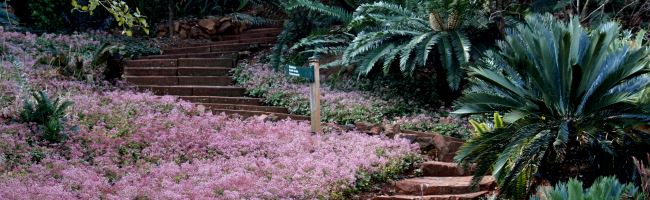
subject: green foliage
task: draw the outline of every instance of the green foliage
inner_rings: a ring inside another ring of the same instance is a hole
[[[424,2],[414,0],[401,3],[379,2],[359,6],[353,15],[353,19],[347,27],[351,30],[361,31],[343,53],[343,65],[356,64],[360,74],[369,74],[377,64],[381,65],[385,73],[389,72],[393,63],[397,62],[402,73],[412,75],[416,68],[431,64],[435,49],[440,59],[438,60],[444,73],[450,89],[454,91],[459,90],[463,73],[463,67],[469,63],[471,43],[464,30],[472,19],[481,15],[476,12],[482,5],[477,2],[465,0],[458,1]]]
[[[149,40],[145,38],[129,37],[117,35],[113,35],[109,36],[98,35],[93,38],[114,47],[109,49],[112,51],[109,53],[116,53],[120,55],[125,58],[132,58],[142,56],[152,55],[156,55],[161,54],[161,50],[156,44]]]
[[[622,184],[614,177],[601,177],[588,189],[583,189],[583,183],[575,179],[571,179],[566,183],[559,183],[553,187],[540,187],[538,190],[539,195],[530,197],[531,200],[624,200],[640,200],[644,199],[643,193],[638,188],[632,184]]]
[[[119,27],[123,27],[122,33],[128,36],[132,36],[133,32],[132,28],[139,28],[149,35],[149,26],[146,20],[146,16],[143,16],[137,8],[133,12],[131,9],[127,4],[127,3],[121,0],[89,0],[87,4],[83,5],[79,4],[78,0],[72,0],[71,3],[73,8],[84,12],[88,12],[92,15],[94,11],[97,7],[102,7],[111,14],[117,22]]]
[[[36,28],[48,31],[55,31],[60,30],[61,27],[66,27],[67,23],[62,12],[69,10],[69,6],[66,1],[56,0],[32,0],[34,1],[29,1],[28,6],[31,13],[31,19],[32,23],[36,26]]]
[[[334,192],[329,199],[352,199],[355,195],[371,189],[377,185],[383,183],[398,179],[407,172],[415,167],[419,163],[423,162],[422,158],[418,155],[408,155],[400,160],[395,160],[388,163],[381,171],[374,173],[369,173],[365,171],[359,171],[355,178],[356,182],[355,182],[353,187],[345,189],[341,191]],[[378,154],[382,151],[377,149]]]
[[[6,27],[10,27],[15,26],[18,22],[18,18],[13,14],[8,11],[9,5],[8,5],[4,2],[0,2],[0,26]]]
[[[499,113],[495,112],[493,118],[493,122],[490,124],[484,122],[480,123],[472,119],[469,120],[470,124],[474,129],[473,136],[475,137],[479,137],[483,134],[488,133],[495,130],[496,129],[504,128],[505,126],[505,122],[504,124],[503,118]]]
[[[636,167],[636,169],[639,175],[640,182],[640,186],[641,190],[645,193],[646,197],[646,198],[650,198],[650,167],[646,167],[646,164],[644,164],[644,161],[633,158],[634,163]],[[650,154],[649,155],[648,153],[646,162],[650,163]]]
[[[631,169],[629,152],[634,153],[635,145],[641,146],[650,144],[650,137],[646,134],[627,129],[639,125],[646,124],[650,119],[646,105],[634,103],[638,93],[650,85],[650,78],[647,74],[650,60],[648,46],[632,45],[630,38],[619,38],[620,28],[614,21],[603,24],[592,30],[583,28],[576,17],[567,22],[559,22],[551,14],[527,16],[525,24],[520,24],[508,33],[504,41],[499,42],[500,53],[487,53],[481,64],[470,69],[473,85],[459,101],[461,107],[454,113],[462,115],[484,114],[497,112],[505,114],[508,126],[481,134],[467,142],[459,152],[456,160],[464,164],[477,163],[476,181],[491,170],[504,194],[519,199],[531,192],[534,174],[548,175],[552,182],[580,175],[587,179],[596,174],[622,174]],[[599,165],[591,164],[598,161]]]
[[[47,96],[44,91],[40,91],[37,93],[33,93],[33,97],[35,100],[35,104],[27,100],[24,103],[23,111],[21,113],[21,117],[24,122],[35,123],[43,131],[42,138],[44,140],[51,143],[59,143],[64,141],[67,137],[63,132],[64,126],[62,120],[66,114],[65,111],[68,107],[72,105],[72,102],[67,101],[61,102],[58,98],[53,101]]]

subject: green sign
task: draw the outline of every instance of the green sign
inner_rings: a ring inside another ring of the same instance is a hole
[[[309,81],[310,82],[314,82],[314,71],[313,66],[307,67],[301,67],[289,65],[288,64],[285,68],[285,74],[289,76],[300,77],[305,79]]]

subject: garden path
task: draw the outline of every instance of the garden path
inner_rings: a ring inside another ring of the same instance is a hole
[[[264,106],[262,99],[247,97],[244,88],[235,86],[231,73],[231,69],[236,66],[241,52],[263,47],[271,46],[276,40],[276,36],[283,30],[279,28],[261,28],[249,30],[237,35],[223,35],[221,41],[206,43],[195,43],[162,50],[164,54],[144,57],[133,60],[127,61],[124,71],[126,82],[140,90],[153,92],[158,95],[172,95],[191,102],[202,105],[216,113],[236,114],[245,117],[260,115],[276,116],[280,119],[289,118],[300,120],[308,120],[308,117],[289,114],[288,109],[280,107]]]
[[[471,182],[473,175],[473,169],[464,169],[453,162],[453,158],[458,150],[463,144],[461,140],[437,134],[425,133],[408,131],[404,131],[396,135],[396,137],[408,139],[412,142],[419,144],[424,155],[429,161],[420,164],[419,168],[422,172],[420,176],[401,180],[394,182],[386,195],[378,196],[371,199],[376,200],[477,200],[485,197],[492,192],[496,190],[496,182],[492,176],[485,176],[476,189],[471,186]]]

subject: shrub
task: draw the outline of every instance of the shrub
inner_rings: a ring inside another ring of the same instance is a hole
[[[556,182],[581,175],[587,181],[593,181],[598,174],[618,174],[620,179],[627,179],[631,168],[630,156],[640,152],[641,146],[650,144],[650,139],[646,134],[630,129],[649,120],[648,110],[643,105],[635,103],[636,95],[650,85],[650,78],[647,74],[649,49],[641,45],[631,45],[630,37],[618,38],[620,33],[619,27],[615,22],[606,23],[592,30],[583,28],[576,17],[567,22],[557,21],[551,14],[527,16],[526,23],[516,26],[499,44],[499,54],[488,53],[480,65],[471,69],[473,85],[459,101],[461,107],[454,113],[462,115],[472,115],[498,112],[504,113],[509,126],[476,136],[465,144],[455,159],[462,163],[478,163],[475,181],[491,170],[504,194],[520,197],[531,190],[533,183],[533,176],[537,175],[552,182]]]
[[[571,179],[566,183],[560,183],[552,187],[540,187],[538,190],[538,195],[530,198],[532,200],[597,200],[620,200],[624,199],[635,200],[639,200],[644,199],[643,194],[637,187],[631,184],[622,184],[614,177],[602,177],[597,179],[595,183],[588,189],[583,189],[583,183],[575,179]]]
[[[30,101],[25,100],[23,110],[21,114],[21,117],[23,121],[37,124],[43,131],[42,138],[46,141],[52,143],[58,143],[63,141],[68,137],[62,133],[64,128],[62,120],[66,114],[65,110],[73,103],[68,101],[61,102],[58,98],[53,101],[42,91],[37,92],[39,93],[32,93],[35,100],[35,104]]]
[[[481,5],[477,2],[465,0],[457,1],[433,1],[424,4],[420,1],[410,0],[400,4],[381,1],[376,3],[360,5],[353,15],[353,19],[347,27],[352,30],[359,30],[360,32],[343,53],[343,64],[356,64],[360,74],[368,74],[378,63],[382,66],[384,72],[389,72],[394,61],[399,63],[399,70],[405,74],[410,75],[419,67],[430,65],[436,55],[440,57],[439,61],[441,68],[438,76],[444,76],[449,88],[453,91],[459,91],[463,74],[463,67],[469,62],[470,56],[471,43],[464,30],[471,27],[469,22],[478,21],[479,14]]]
[[[0,26],[9,27],[15,26],[18,22],[18,21],[17,17],[13,14],[9,12],[9,5],[8,5],[4,2],[0,2]]]

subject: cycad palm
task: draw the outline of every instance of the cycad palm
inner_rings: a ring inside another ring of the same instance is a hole
[[[606,152],[615,158],[616,151],[628,144],[649,144],[650,136],[625,129],[650,121],[650,117],[643,105],[636,103],[635,96],[650,84],[650,79],[647,74],[649,62],[647,47],[619,39],[620,27],[614,22],[606,23],[590,31],[582,27],[575,17],[567,23],[559,22],[551,15],[536,15],[526,17],[526,22],[509,31],[504,41],[499,42],[500,53],[486,56],[482,66],[470,69],[474,86],[459,100],[461,108],[455,113],[465,115],[500,112],[505,113],[510,125],[476,137],[467,142],[456,158],[461,163],[479,163],[477,178],[490,170],[497,179],[503,192],[507,194],[523,194],[530,192],[533,175],[541,170],[566,165],[568,156],[600,152]],[[588,169],[607,168],[606,163],[586,164]],[[558,171],[559,175],[569,175],[569,171]]]
[[[389,72],[392,62],[399,62],[400,70],[406,74],[412,74],[417,67],[426,65],[430,61],[434,48],[440,57],[440,62],[446,74],[446,78],[452,91],[459,89],[463,71],[462,67],[468,63],[471,44],[468,38],[463,32],[465,13],[473,13],[471,1],[440,1],[442,6],[435,9],[430,6],[423,6],[426,2],[414,0],[406,0],[401,3],[378,2],[359,6],[355,12],[349,28],[360,32],[343,54],[343,64],[357,64],[359,73],[368,74],[378,63],[382,64],[384,72]]]

